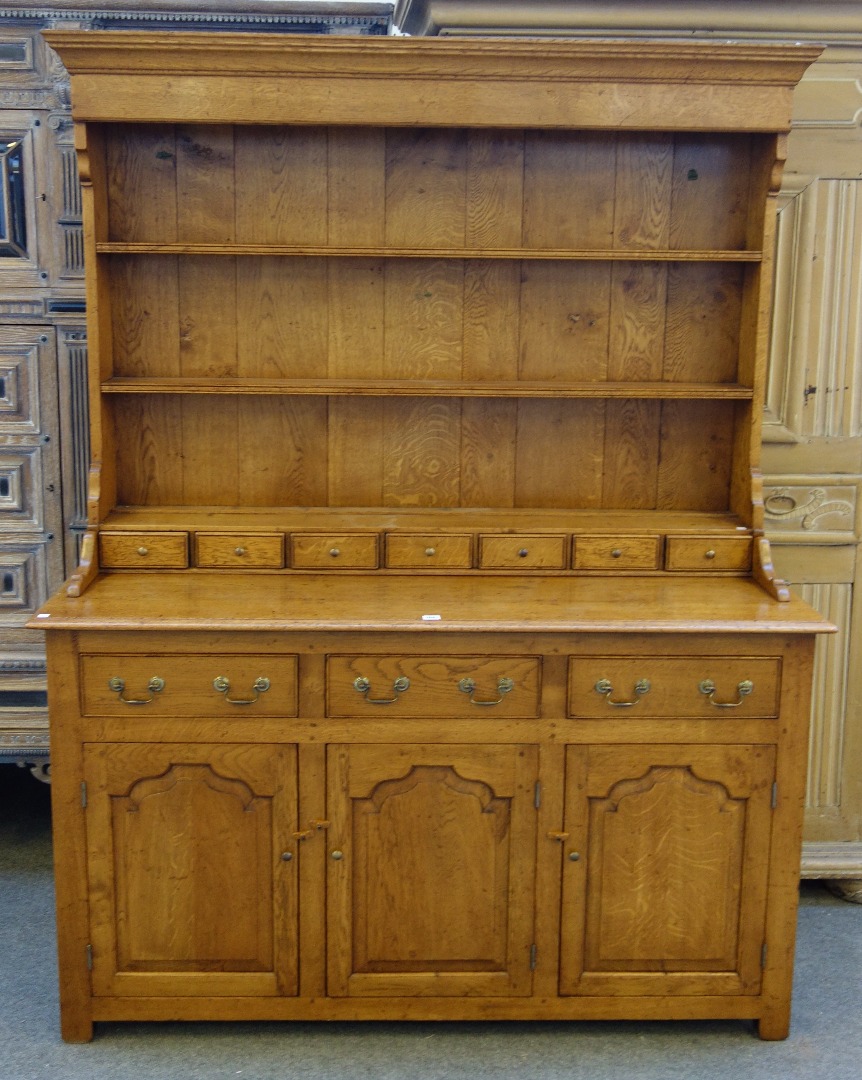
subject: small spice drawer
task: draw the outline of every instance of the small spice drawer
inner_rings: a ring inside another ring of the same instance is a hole
[[[767,657],[571,657],[569,665],[569,716],[608,718],[645,717],[771,718],[778,715],[780,683],[780,659]]]
[[[393,533],[386,536],[386,566],[392,568],[470,568],[472,564],[472,536],[468,534],[415,534]]]
[[[111,654],[82,654],[80,663],[83,711],[86,716],[124,716],[144,718],[150,716],[205,717],[230,715],[239,717],[297,716],[297,657],[289,654],[236,655],[232,654],[163,655]]]
[[[567,566],[569,539],[567,535],[525,534],[485,534],[480,537],[479,566],[486,569],[563,569]]]
[[[188,567],[188,538],[186,532],[148,532],[144,533],[120,532],[101,532],[99,538],[100,565],[105,568],[145,568],[172,569]]]
[[[751,537],[677,537],[669,536],[666,541],[665,568],[670,571],[694,571],[698,570],[725,571],[745,571],[751,567]]]
[[[297,533],[291,536],[291,566],[302,569],[341,568],[368,569],[377,568],[379,563],[378,548],[378,537],[376,533],[341,533],[337,534]]]
[[[537,657],[428,656],[399,657],[372,655],[356,656],[332,655],[327,658],[327,715],[332,717],[393,715],[403,717],[480,718],[484,715],[533,718],[539,714],[540,661]]]
[[[656,569],[659,564],[659,538],[655,536],[578,536],[575,541],[573,563],[574,569],[591,570],[643,570]]]
[[[207,568],[239,567],[260,568],[281,568],[284,564],[284,543],[282,534],[253,534],[197,533],[195,537],[195,565]]]

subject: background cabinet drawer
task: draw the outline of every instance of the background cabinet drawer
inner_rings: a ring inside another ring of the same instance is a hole
[[[81,659],[81,676],[83,711],[88,716],[124,716],[145,718],[151,716],[234,716],[238,718],[268,716],[295,716],[297,712],[297,661],[295,655],[275,654],[249,655],[219,654],[150,656],[118,653],[106,655],[82,654]]]
[[[575,542],[573,564],[575,569],[604,570],[656,569],[658,562],[658,538],[654,536],[588,536],[582,537],[578,536]]]
[[[470,568],[472,564],[472,536],[468,534],[415,534],[393,533],[386,536],[386,566],[394,568]]]
[[[488,534],[480,537],[480,567],[490,569],[564,569],[567,564],[568,537],[564,535]]]
[[[365,655],[361,656],[330,656],[327,661],[327,715],[334,717],[358,716],[459,717],[478,719],[484,715],[510,717],[534,717],[538,715],[540,660],[534,657],[496,657],[464,656],[400,657]]]
[[[281,534],[239,534],[197,533],[195,539],[195,565],[202,567],[246,567],[279,568],[283,566],[283,538]]]
[[[742,717],[773,717],[778,715],[780,680],[780,662],[779,658],[749,657],[597,657],[571,658],[569,668],[569,715],[600,718],[679,717],[737,718]]]
[[[751,564],[751,541],[749,537],[667,537],[665,568],[672,571],[694,571],[698,570],[717,571],[744,571],[749,569]]]
[[[296,568],[334,568],[351,568],[372,569],[378,567],[378,537],[376,533],[334,534],[302,533],[291,536],[291,565]]]
[[[105,568],[184,568],[188,566],[188,538],[186,532],[152,532],[140,533],[102,532],[99,537],[100,563]]]

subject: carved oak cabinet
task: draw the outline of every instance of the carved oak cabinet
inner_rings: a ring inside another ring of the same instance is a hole
[[[800,47],[504,41],[295,39],[239,34],[50,33],[70,74],[84,197],[92,399],[90,530],[79,571],[33,620],[48,635],[54,783],[62,1022],[66,1039],[89,1039],[94,1021],[126,1019],[421,1019],[738,1018],[756,1020],[765,1039],[787,1035],[813,639],[831,627],[775,580],[764,535],[757,464],[774,206],[793,85],[816,53]]]

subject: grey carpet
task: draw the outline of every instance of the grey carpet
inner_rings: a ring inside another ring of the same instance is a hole
[[[275,1024],[99,1024],[94,1042],[81,1046],[63,1045],[58,1033],[48,790],[23,770],[3,764],[0,775],[0,1080],[34,1080],[45,1077],[67,1080],[219,1080],[330,1080],[359,1077],[380,1080],[643,1080],[810,1080],[859,1080],[862,1075],[862,907],[836,899],[817,883],[802,885],[793,1022],[790,1040],[780,1043],[761,1043],[746,1022],[635,1023]]]

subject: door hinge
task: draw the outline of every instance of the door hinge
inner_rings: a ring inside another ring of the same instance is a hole
[[[537,964],[537,947],[535,943],[532,943],[530,949],[530,970],[535,971]]]
[[[778,786],[777,781],[774,781],[772,785],[771,796],[771,809],[776,809],[778,802]]]
[[[88,944],[85,949],[87,970],[92,972],[93,968],[93,948],[91,944]]]
[[[87,786],[86,781],[82,781],[80,785],[80,790],[81,804],[82,808],[87,808]]]
[[[541,782],[537,780],[535,783],[534,792],[534,806],[536,810],[540,809],[541,803]]]
[[[766,968],[768,951],[768,945],[764,942],[762,946],[761,955],[761,968],[762,970]]]

